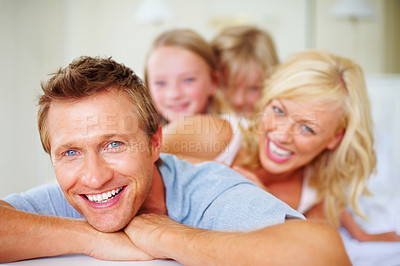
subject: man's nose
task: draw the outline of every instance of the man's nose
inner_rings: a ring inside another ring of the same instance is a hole
[[[99,152],[91,152],[86,154],[82,168],[82,172],[81,181],[84,184],[88,187],[96,189],[100,188],[110,180],[112,179],[113,175],[113,171],[109,166],[106,160],[104,160]]]

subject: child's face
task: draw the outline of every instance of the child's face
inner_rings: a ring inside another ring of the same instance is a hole
[[[262,72],[261,68],[254,65],[248,65],[242,67],[238,72],[238,74],[233,80],[232,84],[226,84],[221,86],[223,92],[226,100],[233,109],[238,115],[244,115],[247,117],[251,115],[254,111],[255,105],[257,101],[261,96],[262,89],[263,85]],[[228,80],[228,75],[224,75],[225,82]]]
[[[196,54],[188,50],[182,48],[169,46],[162,46],[152,51],[148,59],[147,68],[147,76],[148,84],[152,98],[158,111],[163,117],[169,121],[176,121],[180,117],[197,114],[206,113],[207,105],[209,99],[215,92],[216,86],[210,69],[204,60]]]

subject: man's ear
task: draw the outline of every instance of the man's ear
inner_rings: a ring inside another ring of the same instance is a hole
[[[326,148],[329,150],[334,150],[340,143],[343,138],[345,133],[345,129],[343,129],[339,131],[327,145]]]
[[[158,159],[161,151],[162,145],[162,128],[160,124],[157,131],[152,137],[151,145],[152,153],[155,162]]]

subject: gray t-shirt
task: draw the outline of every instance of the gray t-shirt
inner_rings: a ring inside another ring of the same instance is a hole
[[[304,218],[303,216],[275,197],[259,188],[231,169],[219,163],[209,162],[202,163],[195,166],[187,162],[179,160],[174,155],[160,154],[164,163],[159,168],[165,186],[166,202],[169,216],[176,221],[194,227],[219,230],[252,230],[284,222],[288,218]],[[40,186],[23,193],[9,195],[3,199],[16,209],[38,214],[74,218],[83,218],[66,200],[58,184],[54,183]]]

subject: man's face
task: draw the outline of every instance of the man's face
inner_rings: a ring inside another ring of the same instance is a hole
[[[154,164],[159,156],[161,141],[161,129],[150,141],[140,127],[127,94],[111,90],[100,94],[75,101],[67,102],[55,102],[51,104],[47,120],[51,150],[51,157],[57,179],[66,198],[71,205],[84,216],[91,225],[100,231],[109,232],[120,230],[133,218],[146,198],[151,187],[153,178]]]

